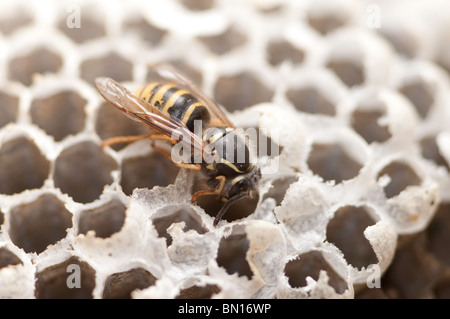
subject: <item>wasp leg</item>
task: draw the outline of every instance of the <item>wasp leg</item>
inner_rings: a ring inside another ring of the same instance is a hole
[[[206,195],[221,194],[214,190],[202,190],[204,191],[199,191],[193,194],[191,199],[191,203],[194,204],[196,204],[199,197],[202,196]]]
[[[207,190],[199,191],[193,194],[191,201],[194,204],[196,204],[198,199],[200,196],[209,195],[214,195],[212,194],[220,195],[223,189],[225,184],[226,178],[225,176],[217,176],[216,179],[219,179],[220,183],[218,188],[214,190]]]
[[[170,154],[164,149],[152,143],[152,148],[158,151],[163,155],[169,159],[177,166],[181,168],[183,168],[195,170],[201,170],[201,166],[198,164],[197,164],[177,163],[173,161]]]
[[[121,143],[129,143],[143,139],[150,138],[153,133],[151,134],[142,135],[132,136],[123,136],[113,137],[103,141],[101,144],[102,147],[110,146],[111,145]]]

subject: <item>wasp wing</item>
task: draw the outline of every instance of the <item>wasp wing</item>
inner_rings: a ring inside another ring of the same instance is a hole
[[[95,82],[97,88],[101,95],[108,101],[131,118],[144,123],[157,132],[165,135],[176,141],[181,143],[198,151],[203,152],[205,145],[204,141],[198,136],[193,133],[180,121],[169,117],[158,109],[154,107],[128,90],[117,82],[109,78],[97,78]]]
[[[172,66],[168,64],[164,63],[154,64],[150,69],[152,70],[160,77],[165,80],[173,82],[185,88],[194,94],[198,100],[206,106],[212,116],[211,119],[211,126],[222,126],[234,128],[234,124],[230,121],[225,113],[220,106],[215,103],[211,100],[190,80],[185,76],[178,71]]]

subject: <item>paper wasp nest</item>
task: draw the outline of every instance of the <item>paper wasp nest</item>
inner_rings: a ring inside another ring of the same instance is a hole
[[[450,83],[450,7],[447,2],[334,0],[330,1],[287,1],[172,0],[168,1],[67,1],[1,1],[0,21],[0,298],[313,298],[396,297],[400,298],[449,297],[450,164]],[[265,128],[270,153],[259,158],[264,173],[258,198],[242,200],[232,206],[216,229],[211,223],[221,204],[210,198],[201,199],[198,206],[190,205],[190,197],[198,185],[198,172],[179,169],[152,148],[148,140],[101,149],[100,142],[108,137],[142,134],[146,129],[107,104],[92,85],[96,77],[109,76],[133,90],[148,80],[149,64],[169,61],[202,87],[205,93],[225,107],[236,126]],[[272,163],[279,163],[276,172],[266,173]],[[381,274],[381,288],[372,288]]]

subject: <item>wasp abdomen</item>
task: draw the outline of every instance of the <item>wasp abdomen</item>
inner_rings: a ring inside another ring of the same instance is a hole
[[[171,83],[153,82],[139,89],[135,93],[141,98],[170,116],[171,118],[179,120],[186,125],[191,132],[194,132],[194,121],[198,120],[202,120],[202,128],[205,128],[209,122],[210,116],[207,108],[194,96],[189,91],[182,89]]]

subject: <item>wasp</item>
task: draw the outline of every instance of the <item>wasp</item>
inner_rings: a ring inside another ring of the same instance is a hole
[[[249,148],[244,137],[237,133],[234,125],[219,106],[203,94],[197,86],[186,77],[169,65],[165,64],[161,64],[151,67],[152,72],[158,75],[156,80],[140,88],[133,93],[120,84],[110,78],[97,78],[95,82],[97,88],[103,98],[133,119],[147,125],[150,129],[150,133],[146,135],[114,137],[103,142],[103,146],[118,143],[135,141],[140,139],[149,138],[154,148],[170,159],[179,167],[200,171],[206,176],[208,189],[199,191],[192,195],[191,201],[194,205],[200,196],[216,194],[224,204],[215,217],[213,225],[217,225],[231,204],[244,197],[248,196],[252,197],[258,193],[258,184],[261,177],[261,172],[259,166],[250,161]],[[193,156],[183,161],[174,161],[167,150],[155,145],[154,141],[166,141],[171,147],[180,146],[192,151],[196,154],[202,154],[200,161],[193,161]],[[198,120],[201,124],[200,135],[194,128]]]

